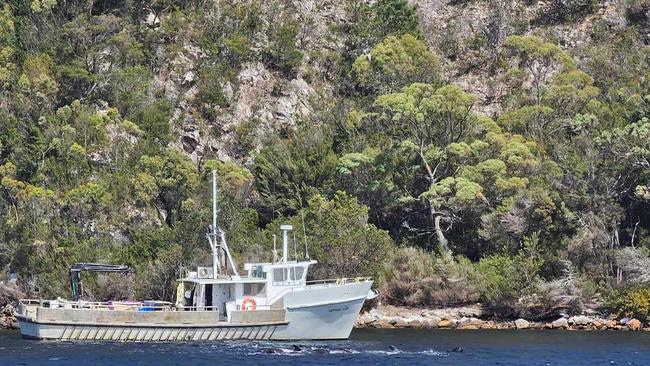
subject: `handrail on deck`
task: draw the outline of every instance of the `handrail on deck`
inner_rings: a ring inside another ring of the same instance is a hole
[[[355,283],[364,282],[372,280],[372,277],[356,277],[352,278],[342,278],[328,279],[316,280],[306,281],[306,285],[313,284],[336,284],[338,285],[350,283]]]
[[[373,280],[372,277],[357,277],[353,278],[346,278],[328,279],[305,281],[305,285],[342,285],[352,283],[359,283]],[[302,288],[292,287],[286,287],[272,298],[271,300],[266,302],[271,306],[272,305],[288,292],[302,291]]]
[[[141,301],[125,302],[121,301],[103,302],[78,301],[58,300],[24,299],[20,299],[19,303],[25,306],[38,306],[48,308],[79,309],[104,310],[150,311],[218,311],[220,306],[188,306],[176,307],[173,303],[164,301]]]

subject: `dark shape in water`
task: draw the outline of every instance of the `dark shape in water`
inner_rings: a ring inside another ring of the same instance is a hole
[[[463,352],[463,348],[461,347],[456,347],[451,349],[447,352],[456,352],[460,353]]]
[[[273,354],[281,354],[282,352],[283,351],[278,348],[264,348],[263,350],[262,348],[262,353]]]

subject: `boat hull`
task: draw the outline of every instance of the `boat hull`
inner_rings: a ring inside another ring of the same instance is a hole
[[[281,309],[257,311],[234,311],[231,317],[232,322],[217,320],[217,313],[209,311],[172,311],[150,312],[84,309],[57,309],[38,307],[27,310],[17,316],[22,336],[29,339],[161,342],[233,340],[239,339],[267,340],[345,339],[349,337],[354,324],[372,284],[371,281],[334,285],[320,285],[308,286],[300,291],[289,291],[283,294]]]
[[[290,323],[278,327],[272,338],[278,340],[302,340],[317,339],[321,340],[334,339],[347,339],[351,332],[370,289],[372,283],[368,282],[344,286],[324,288],[319,288],[287,294],[284,299],[286,310],[285,319]],[[330,299],[339,299],[334,302]]]
[[[85,340],[125,342],[129,341],[144,342],[166,342],[199,341],[234,340],[238,339],[259,340],[270,340],[280,325],[245,325],[239,326],[235,325],[202,327],[194,326],[181,327],[149,326],[80,325],[66,324],[39,323],[23,320],[19,320],[20,327],[22,336],[27,339],[50,340]]]

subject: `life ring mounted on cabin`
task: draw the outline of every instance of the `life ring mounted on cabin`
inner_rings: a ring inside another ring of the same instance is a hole
[[[256,309],[256,302],[254,298],[250,297],[245,297],[242,302],[241,307],[243,311],[255,311]]]

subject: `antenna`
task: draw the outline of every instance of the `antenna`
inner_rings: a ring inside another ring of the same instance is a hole
[[[273,263],[276,263],[278,259],[277,258],[277,254],[276,241],[277,237],[274,233],[273,235],[273,253],[272,251],[273,259]]]
[[[297,251],[297,246],[296,241],[295,232],[296,231],[292,232],[293,236],[294,252],[295,261],[298,262]]]
[[[304,242],[306,259],[310,259],[308,251],[308,249],[306,237],[306,232],[304,216],[304,212],[305,211],[301,210],[302,221],[303,235],[303,240]]]

